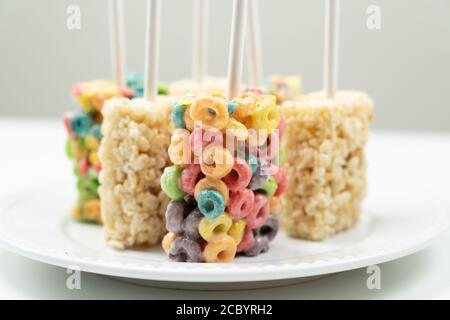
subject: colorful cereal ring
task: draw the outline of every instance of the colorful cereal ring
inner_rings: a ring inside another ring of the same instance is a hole
[[[237,246],[233,238],[223,232],[222,234],[218,234],[214,236],[211,240],[206,246],[203,253],[205,261],[210,263],[219,262],[221,263],[226,262],[232,262],[236,254]]]
[[[273,130],[278,127],[280,120],[280,110],[275,101],[267,96],[262,96],[259,100],[256,107],[253,111],[252,116],[252,127],[256,129],[261,129],[266,130],[270,133]]]
[[[175,240],[170,249],[169,254],[169,258],[172,260],[182,262],[201,262],[204,260],[201,245],[196,241],[186,236],[178,236]]]
[[[221,131],[204,130],[200,127],[196,127],[191,133],[189,139],[190,146],[193,153],[195,157],[200,157],[203,151],[207,146],[212,144],[223,145],[223,137]]]
[[[208,189],[212,189],[219,192],[222,196],[226,205],[228,203],[229,199],[229,189],[225,183],[221,180],[205,178],[202,178],[196,185],[194,191],[194,195],[196,200],[198,200],[200,194],[203,190]]]
[[[228,233],[233,223],[232,219],[230,217],[226,212],[213,221],[207,218],[203,218],[200,222],[198,227],[199,233],[204,240],[210,241],[212,237],[219,233]]]
[[[189,110],[192,120],[201,122],[203,128],[208,129],[214,129],[219,130],[223,129],[227,125],[229,118],[228,107],[226,102],[223,98],[217,97],[203,96],[195,98]]]
[[[163,249],[166,253],[169,253],[174,242],[176,240],[177,236],[175,233],[169,232],[164,237],[162,241],[162,245]]]
[[[169,157],[172,163],[179,165],[187,164],[191,163],[192,158],[191,155],[191,151],[189,145],[189,138],[190,134],[188,130],[177,128],[174,132],[171,138],[171,142],[168,151]]]
[[[187,193],[191,195],[194,195],[194,191],[197,183],[204,177],[204,174],[201,172],[200,165],[196,164],[188,164],[183,170],[180,179],[180,183],[183,190]]]
[[[256,256],[269,250],[269,242],[267,238],[265,237],[259,237],[257,235],[254,239],[253,244],[245,250],[244,249],[244,254],[251,257]]]
[[[269,176],[263,186],[259,189],[257,191],[262,193],[268,197],[272,197],[275,193],[277,190],[278,186],[276,180],[273,176]]]
[[[203,152],[201,164],[201,171],[208,177],[215,179],[219,179],[227,175],[232,169],[234,162],[233,157],[229,150],[219,145],[209,145]]]
[[[242,240],[243,238],[246,225],[245,220],[243,219],[235,221],[234,220],[231,227],[228,232],[228,236],[229,235],[235,240],[236,244],[239,244]]]
[[[246,217],[250,215],[253,210],[254,206],[255,196],[253,192],[248,189],[231,193],[230,199],[228,203],[227,211],[228,211],[233,220],[238,220]]]
[[[237,252],[242,252],[246,250],[250,247],[251,247],[254,241],[254,235],[252,229],[247,226],[245,229],[243,237],[237,248]]]
[[[72,131],[75,135],[84,136],[88,134],[89,129],[92,125],[92,119],[89,114],[82,112],[78,112],[77,114],[73,114],[70,118],[70,127]]]
[[[233,118],[230,118],[226,127],[226,134],[231,136],[237,139],[238,140],[243,141],[247,139],[249,134],[247,129],[245,125]]]
[[[274,177],[275,178],[277,182],[277,186],[278,186],[275,193],[274,194],[275,196],[279,196],[283,193],[284,193],[287,188],[288,180],[287,174],[284,168],[280,167]]]
[[[175,125],[177,128],[181,128],[185,129],[186,127],[186,123],[184,119],[184,113],[186,112],[186,108],[184,105],[176,104],[173,108],[171,117],[172,121]]]
[[[223,179],[227,185],[230,191],[240,191],[245,189],[249,184],[252,177],[252,173],[250,167],[244,159],[238,157],[236,158],[232,169],[228,175],[226,175]]]
[[[174,200],[179,200],[183,198],[186,194],[183,190],[180,185],[180,179],[182,168],[177,165],[173,165],[175,166],[166,167],[161,178],[161,187],[168,197]]]
[[[247,227],[252,229],[259,228],[264,224],[266,220],[270,213],[270,207],[268,199],[264,196],[260,194],[256,194],[255,197],[254,206],[252,212],[246,217],[246,221]]]
[[[206,189],[200,192],[197,202],[198,202],[198,207],[201,213],[206,217],[212,220],[217,218],[224,212],[225,208],[225,204],[224,199],[218,191]]]

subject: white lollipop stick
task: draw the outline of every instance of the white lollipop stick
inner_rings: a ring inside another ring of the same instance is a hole
[[[145,69],[144,88],[144,98],[150,101],[154,101],[158,92],[158,81],[157,77],[158,73],[160,28],[161,4],[161,0],[148,0],[147,26],[146,35]]]
[[[324,59],[324,91],[328,99],[333,99],[337,88],[338,64],[337,62],[338,58],[338,38],[339,34],[338,30],[339,24],[339,0],[326,0],[325,25]]]
[[[228,97],[231,99],[239,95],[240,83],[242,71],[243,54],[247,13],[247,0],[234,0],[233,5],[232,22],[230,44],[228,67]]]
[[[263,74],[262,59],[262,54],[260,38],[260,30],[257,0],[248,0],[248,19],[249,17],[247,34],[248,38],[246,44],[248,67],[249,85],[252,87],[256,87],[261,84]]]
[[[208,34],[208,0],[195,0],[194,13],[193,38],[194,45],[193,48],[193,65],[192,70],[193,78],[197,83],[202,83],[206,74],[207,66],[207,52],[208,40],[207,42]]]
[[[109,0],[109,17],[110,41],[111,63],[112,75],[115,82],[118,86],[124,85],[125,62],[126,60],[124,32],[123,2],[122,0]]]

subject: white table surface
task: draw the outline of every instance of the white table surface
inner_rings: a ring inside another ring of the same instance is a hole
[[[366,282],[368,275],[365,268],[329,276],[324,278],[306,283],[274,288],[242,291],[194,291],[161,289],[129,284],[99,275],[83,273],[81,280],[81,290],[67,290],[66,285],[67,274],[65,269],[40,263],[15,255],[0,248],[0,299],[118,299],[124,298],[143,299],[215,299],[312,299],[316,298],[333,299],[402,299],[428,298],[450,299],[450,249],[450,230],[430,247],[413,255],[380,265],[381,271],[381,290],[367,290]],[[411,182],[423,188],[424,192],[432,190],[448,200],[450,196],[450,134],[401,132],[372,132],[368,148],[369,165],[393,165],[403,174],[411,177]],[[33,160],[50,154],[64,158],[64,133],[60,121],[55,119],[32,119],[0,118],[0,199],[32,182],[39,169],[33,166]],[[383,160],[376,164],[370,162],[371,154],[383,151]],[[58,174],[57,172],[43,173],[38,174]]]

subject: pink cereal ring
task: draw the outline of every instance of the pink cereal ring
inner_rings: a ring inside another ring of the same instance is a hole
[[[259,148],[258,153],[259,157],[266,160],[275,158],[278,155],[280,147],[280,138],[278,132],[274,131],[268,137],[267,141],[265,145]]]
[[[246,217],[252,213],[253,209],[255,196],[252,190],[248,189],[241,190],[243,191],[232,192],[228,203],[227,212],[229,213],[233,220],[238,220]]]
[[[189,194],[192,195],[194,194],[195,187],[198,181],[204,178],[204,174],[201,172],[200,165],[196,164],[190,164],[186,166],[185,167],[181,173],[180,182],[181,186],[184,191]]]
[[[83,159],[79,161],[78,165],[79,167],[79,171],[81,176],[86,176],[88,172],[89,168],[89,163],[87,158],[83,158]]]
[[[72,129],[70,125],[70,114],[66,114],[63,119],[63,123],[68,135],[71,136],[73,135]]]
[[[278,168],[278,170],[274,177],[277,182],[278,187],[274,195],[274,196],[278,196],[285,192],[285,191],[287,187],[288,179],[287,174],[284,168]]]
[[[254,241],[254,237],[252,229],[248,227],[246,227],[243,237],[237,248],[237,252],[242,252],[246,250],[252,246]]]
[[[270,213],[270,207],[268,199],[264,195],[258,194],[255,197],[254,206],[251,214],[246,217],[246,223],[247,227],[252,228],[250,229],[260,228],[265,222]]]
[[[223,178],[224,181],[227,185],[230,191],[240,191],[245,189],[249,184],[252,177],[252,173],[250,167],[244,159],[240,158],[235,158],[234,164],[232,170],[228,175]]]

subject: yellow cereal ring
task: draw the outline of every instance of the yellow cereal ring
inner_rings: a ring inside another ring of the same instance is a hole
[[[228,105],[225,99],[218,97],[204,96],[200,96],[194,100],[189,110],[190,116],[194,121],[199,121],[204,129],[216,129],[220,130],[226,127],[229,119]]]
[[[256,129],[261,129],[271,131],[277,128],[280,121],[280,108],[276,105],[275,98],[272,99],[270,96],[262,96],[258,101],[256,107],[253,111],[252,116],[252,127]]]
[[[206,218],[202,218],[199,224],[198,229],[199,233],[204,240],[208,241],[215,235],[219,233],[227,233],[230,229],[233,223],[231,217],[226,213],[224,213],[214,220],[211,220]]]
[[[206,246],[203,253],[206,262],[214,263],[218,262],[220,263],[233,261],[236,254],[237,247],[236,243],[233,238],[228,235],[224,233],[222,233],[213,236]]]
[[[279,212],[279,208],[280,202],[279,197],[274,196],[269,199],[270,207],[270,209],[272,213],[276,213]]]
[[[179,128],[175,130],[171,138],[171,142],[168,151],[169,157],[172,163],[179,165],[187,164],[191,163],[191,157],[192,157],[190,149],[190,145],[189,140],[190,134],[188,130]]]
[[[72,218],[76,220],[80,220],[81,219],[81,215],[79,206],[77,205],[76,205],[72,208],[71,212],[72,216]]]
[[[203,173],[208,177],[214,179],[220,179],[228,174],[232,169],[234,164],[234,160],[232,155],[229,150],[219,145],[208,145],[203,152],[200,166]]]
[[[193,131],[194,129],[194,120],[191,118],[189,109],[191,108],[189,107],[187,107],[186,111],[185,111],[183,116],[186,127],[189,131]]]
[[[225,204],[227,204],[229,199],[229,189],[226,184],[222,180],[218,179],[203,178],[195,185],[194,194],[195,199],[197,199],[201,191],[205,189],[213,189],[217,191],[223,196]]]
[[[226,134],[230,134],[238,140],[242,141],[247,139],[248,137],[248,131],[245,125],[245,124],[242,123],[233,118],[230,118],[228,123],[226,127]]]
[[[93,151],[94,151],[98,150],[99,146],[99,140],[95,137],[92,135],[87,135],[85,139],[85,144],[87,149]]]
[[[96,151],[90,151],[88,157],[89,163],[93,165],[94,166],[98,165],[100,162],[98,154]]]
[[[228,231],[228,235],[232,237],[238,246],[242,240],[244,233],[246,225],[245,220],[243,219],[235,221],[234,220],[231,227]]]
[[[251,117],[252,112],[254,108],[255,102],[255,101],[254,97],[248,97],[246,98],[237,98],[233,100],[237,105],[236,109],[233,114],[233,117],[237,119],[238,121],[243,123],[246,118]]]
[[[170,232],[165,235],[162,241],[162,246],[164,251],[167,253],[169,252],[171,248],[173,243],[177,237],[178,236],[174,233]]]

